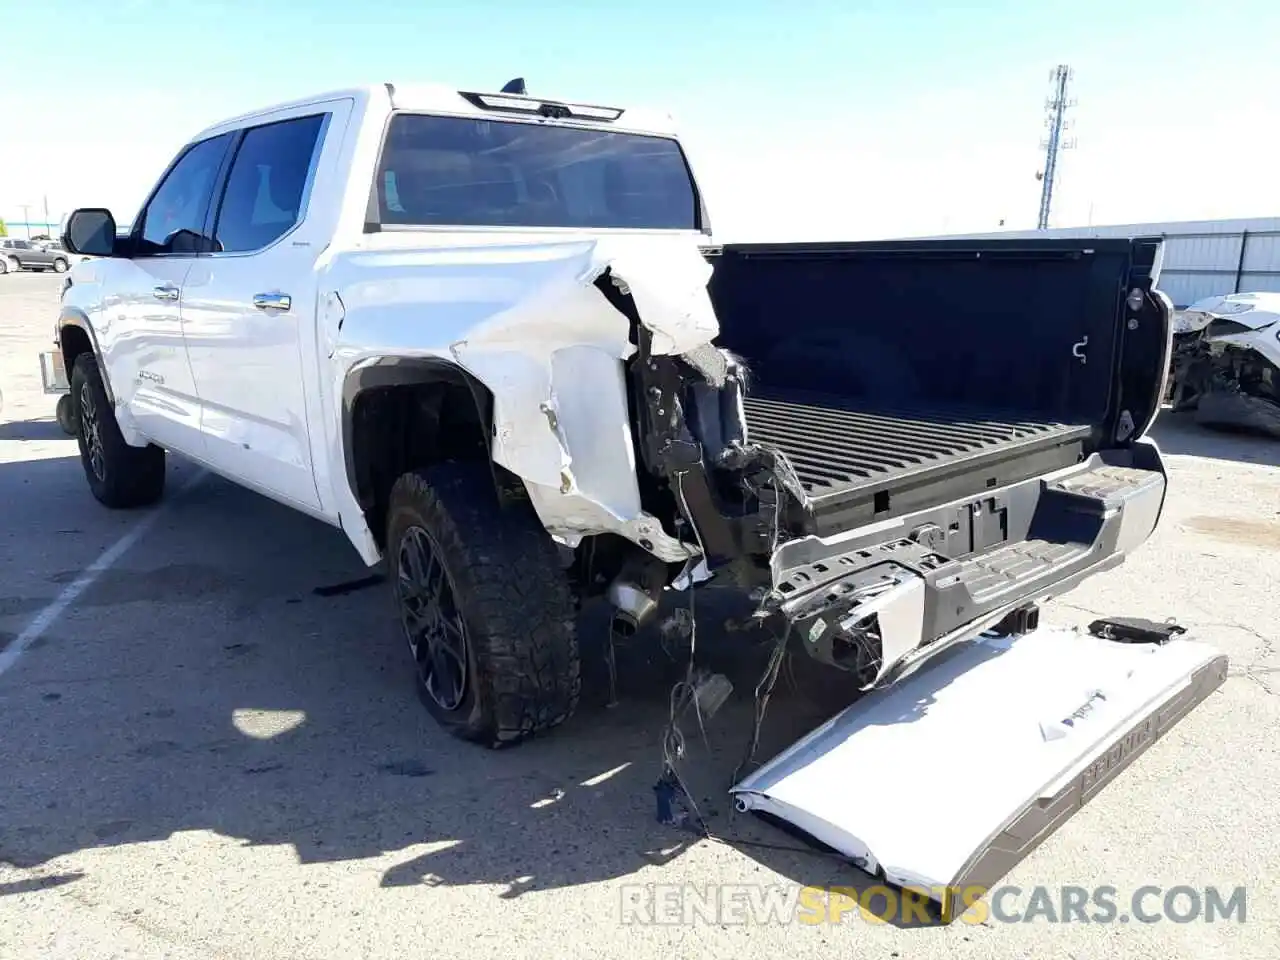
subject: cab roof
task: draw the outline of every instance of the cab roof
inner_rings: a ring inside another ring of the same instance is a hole
[[[224,120],[201,131],[193,141],[266,119],[284,111],[346,99],[354,101],[356,107],[504,119],[537,116],[628,132],[673,137],[677,134],[671,114],[650,108],[626,108],[561,98],[482,91],[459,90],[439,83],[383,83],[334,90],[265,107]],[[571,113],[565,116],[559,108],[567,108]]]

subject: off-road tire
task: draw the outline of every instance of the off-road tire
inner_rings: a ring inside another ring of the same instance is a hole
[[[402,541],[413,527],[426,531],[436,560],[444,570],[453,601],[465,629],[468,679],[463,697],[454,710],[446,710],[432,697],[415,666],[419,697],[437,722],[453,736],[494,747],[510,746],[557,726],[573,714],[582,692],[574,599],[556,548],[528,502],[500,504],[487,463],[451,462],[405,474],[394,485],[389,498],[386,549],[388,573],[398,613],[404,614],[397,588]]]
[[[1196,423],[1211,428],[1222,428],[1258,434],[1280,440],[1280,407],[1261,399],[1230,391],[1213,391],[1202,395],[1196,411]]]
[[[72,370],[71,387],[76,423],[76,435],[86,479],[95,498],[105,506],[115,509],[129,509],[153,504],[162,496],[165,483],[165,452],[152,444],[141,448],[130,446],[125,442],[108,399],[96,358],[85,352],[76,358]],[[95,429],[102,470],[96,469],[91,451]],[[91,417],[85,418],[85,399],[92,403]]]

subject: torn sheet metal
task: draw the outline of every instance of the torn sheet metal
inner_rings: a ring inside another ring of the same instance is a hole
[[[1249,330],[1262,329],[1280,321],[1280,293],[1272,292],[1238,293],[1210,297],[1199,300],[1180,312],[1175,321],[1175,333],[1193,332],[1205,328],[1213,319],[1227,319]]]
[[[494,392],[493,459],[529,483],[534,505],[548,531],[567,544],[587,533],[618,532],[667,560],[680,560],[691,551],[663,533],[661,523],[641,510],[623,361],[633,354],[629,320],[593,285],[607,270],[618,287],[632,297],[641,323],[653,333],[653,353],[679,354],[707,346],[719,329],[706,287],[711,271],[694,238],[681,236],[610,237],[588,242],[540,245],[534,268],[525,249],[519,296],[510,297],[489,315],[479,318],[450,348],[455,359]]]
[[[1224,681],[1228,659],[1209,645],[1177,638],[1161,645],[1118,642],[1046,626],[1019,636],[986,636],[958,646],[924,670],[855,703],[732,788],[739,809],[771,813],[850,857],[856,864],[896,885],[922,888],[946,907],[949,893],[968,887],[993,885],[1161,735]]]
[[[696,244],[686,240],[682,244],[616,243],[601,246],[600,273],[606,268],[633,298],[641,321],[654,334],[650,351],[657,355],[687,355],[711,343],[719,335],[719,326],[707,288],[713,270]]]

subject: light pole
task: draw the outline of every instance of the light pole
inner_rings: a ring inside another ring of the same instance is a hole
[[[23,211],[24,224],[26,228],[27,238],[29,241],[31,237],[31,228],[29,216],[30,205],[19,205]]]

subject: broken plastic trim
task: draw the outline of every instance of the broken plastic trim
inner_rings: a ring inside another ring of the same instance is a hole
[[[741,376],[732,359],[709,343],[680,356],[654,353],[654,333],[642,321],[627,285],[606,268],[594,282],[610,304],[628,319],[636,352],[630,362],[634,437],[643,464],[650,475],[664,482],[675,503],[676,512],[693,530],[704,552],[708,572],[731,566],[746,582],[769,578],[766,561],[779,535],[780,498],[778,457],[740,435],[725,450],[720,467],[740,483],[744,507],[738,512],[724,506],[708,464],[703,443],[694,435],[683,402],[692,386],[705,385],[718,392],[728,392],[740,410]]]

